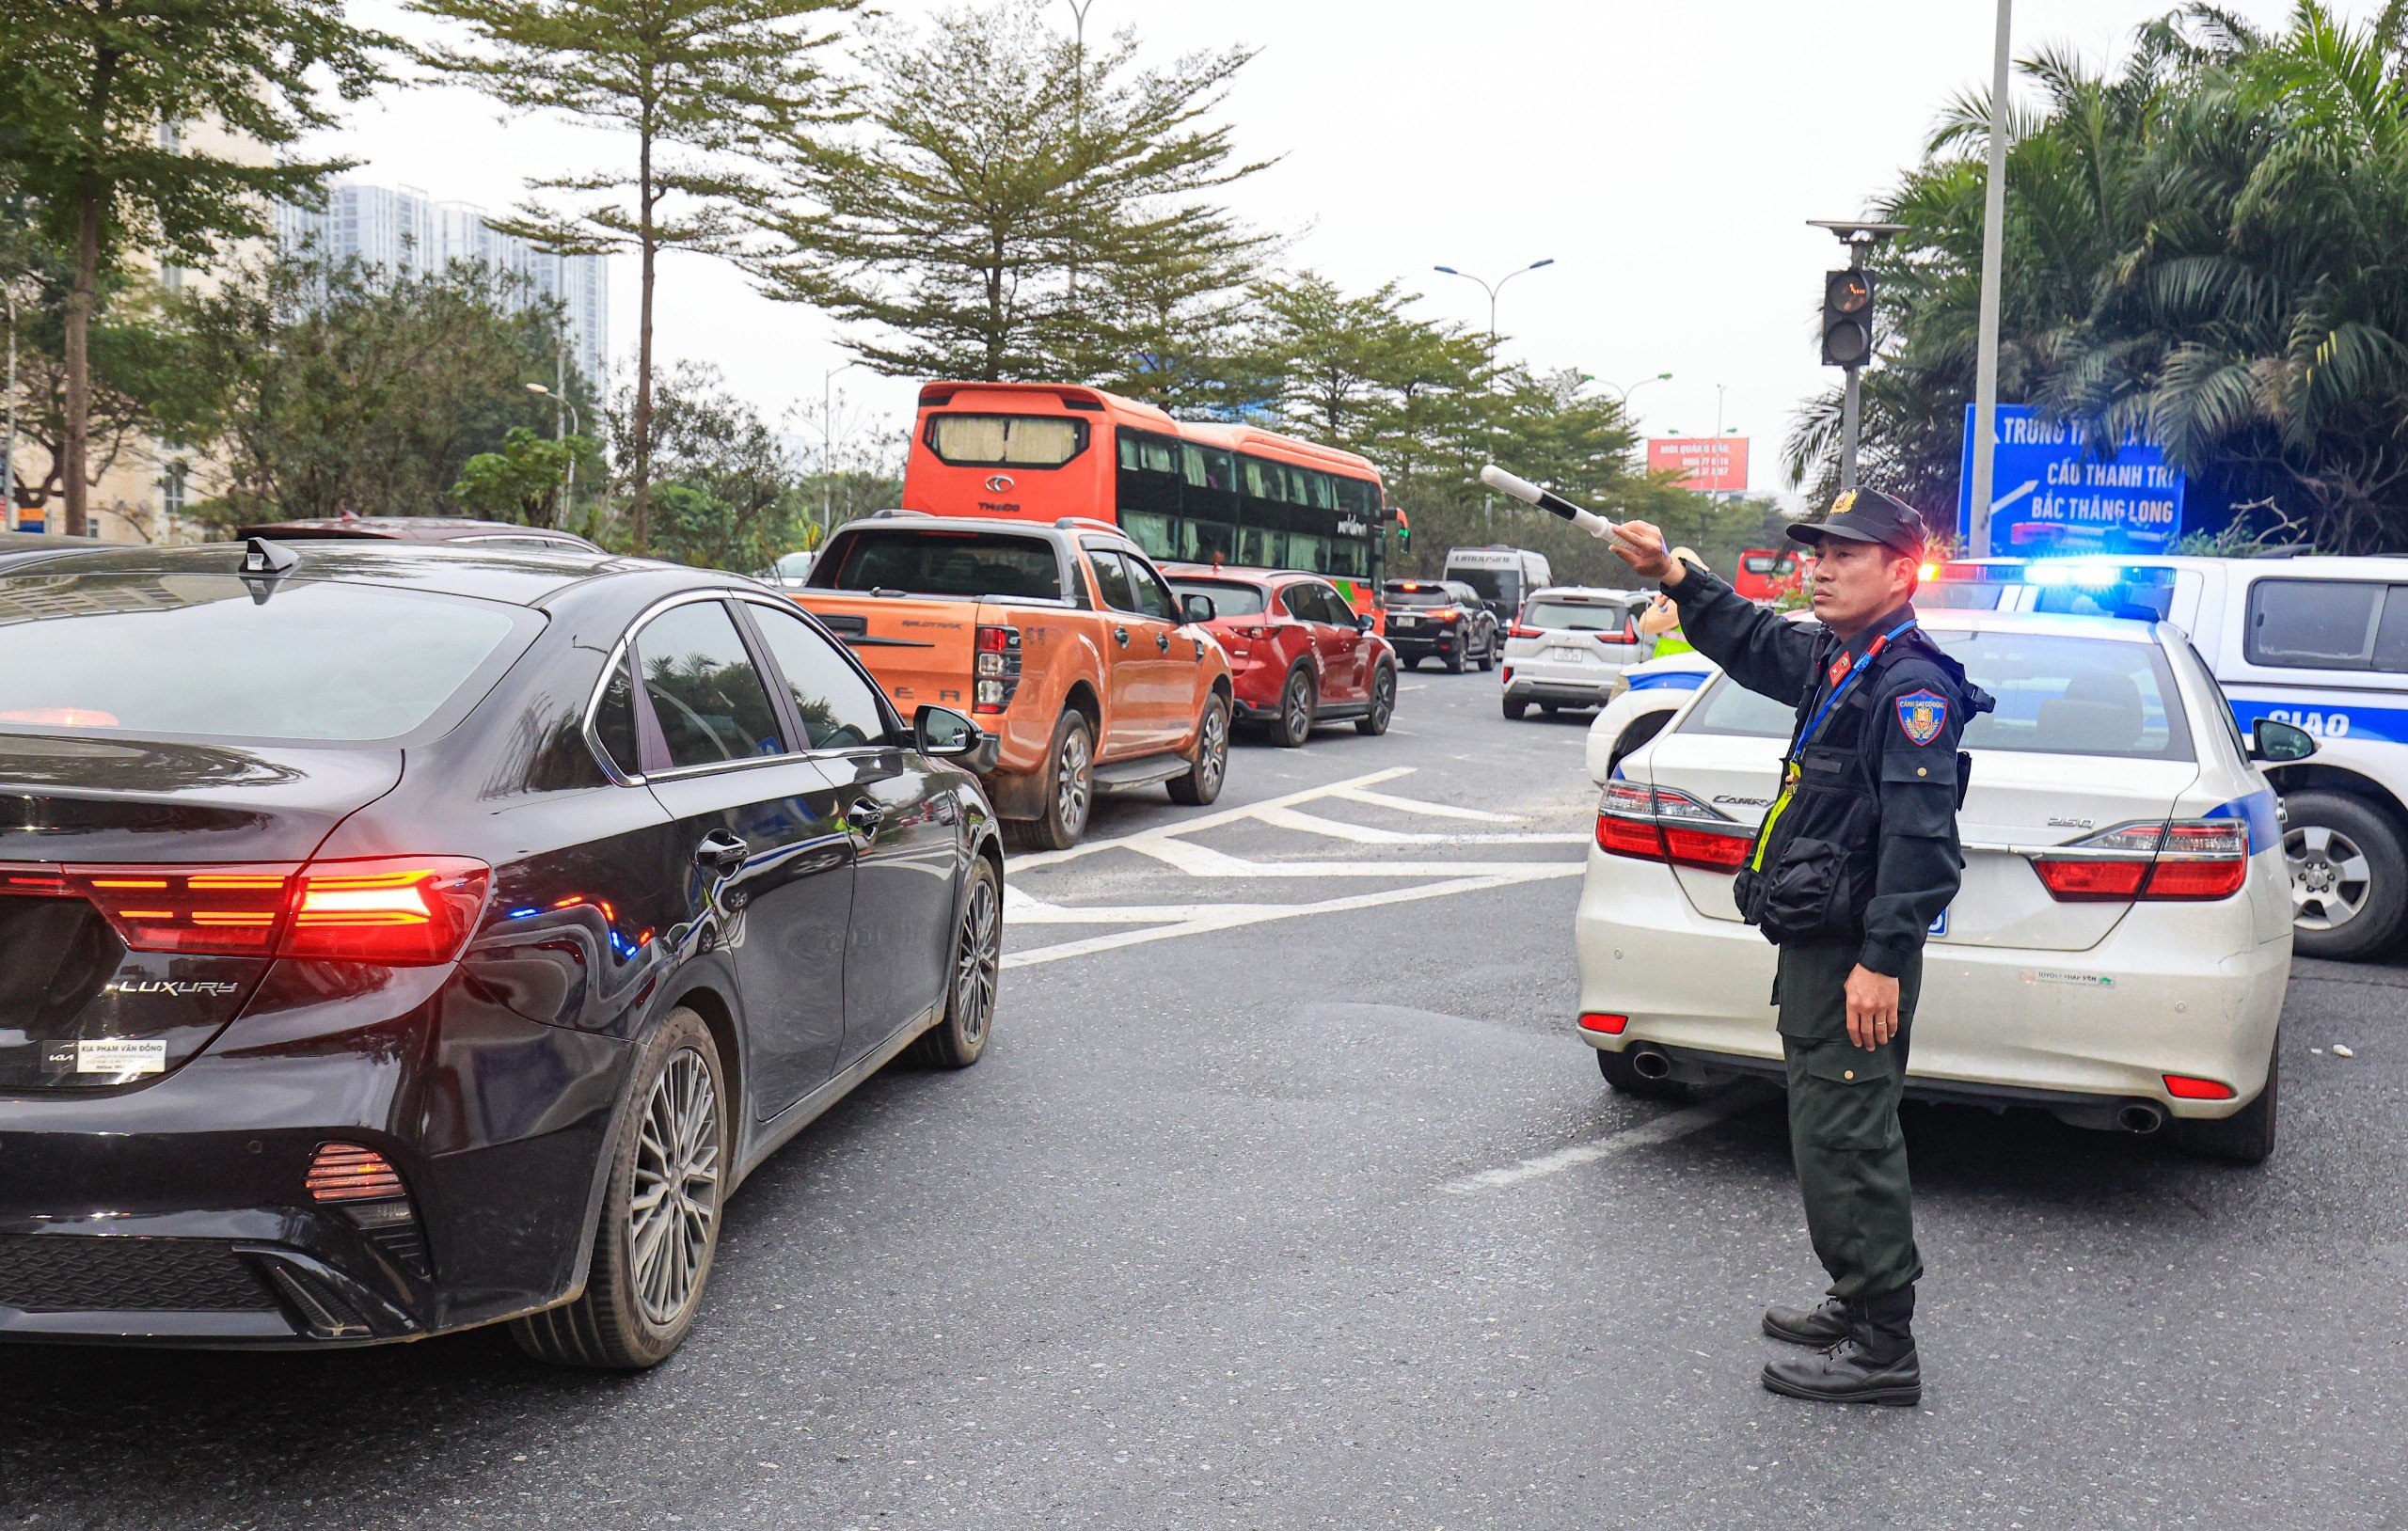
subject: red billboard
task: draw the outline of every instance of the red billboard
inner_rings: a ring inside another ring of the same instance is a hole
[[[1703,493],[1745,493],[1749,484],[1749,439],[1740,435],[1699,438],[1650,438],[1647,443],[1647,465],[1650,474],[1670,473],[1678,475],[1682,487]]]

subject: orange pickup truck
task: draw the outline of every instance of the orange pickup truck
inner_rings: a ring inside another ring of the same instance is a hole
[[[801,586],[785,592],[850,646],[908,718],[924,702],[965,710],[1001,742],[996,765],[984,782],[1013,840],[1026,848],[1065,849],[1080,839],[1095,795],[1163,784],[1177,803],[1212,802],[1226,775],[1232,692],[1228,659],[1200,623],[1212,613],[1176,596],[1149,560],[1117,527],[1075,518],[1044,525],[889,511],[838,529]]]

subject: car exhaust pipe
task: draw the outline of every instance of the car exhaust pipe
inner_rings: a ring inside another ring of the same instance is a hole
[[[2146,1135],[2155,1132],[2162,1126],[2165,1113],[2156,1105],[2145,1102],[2131,1102],[2121,1107],[2116,1113],[2116,1124],[2126,1131],[2138,1135]]]
[[[1633,1050],[1632,1066],[1640,1077],[1652,1081],[1668,1079],[1672,1071],[1672,1060],[1659,1050],[1650,1047],[1642,1047]]]

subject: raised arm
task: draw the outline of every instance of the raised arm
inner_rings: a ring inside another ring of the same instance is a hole
[[[1786,704],[1796,706],[1811,694],[1815,680],[1814,657],[1816,642],[1813,630],[1738,596],[1728,584],[1696,565],[1670,556],[1660,530],[1646,522],[1624,523],[1614,530],[1612,547],[1640,576],[1656,580],[1681,609],[1683,636],[1699,651],[1724,668],[1741,686]]]

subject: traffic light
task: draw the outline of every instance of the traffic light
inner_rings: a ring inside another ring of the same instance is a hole
[[[1868,362],[1873,349],[1873,274],[1860,267],[1828,273],[1822,317],[1822,364],[1850,369]]]

